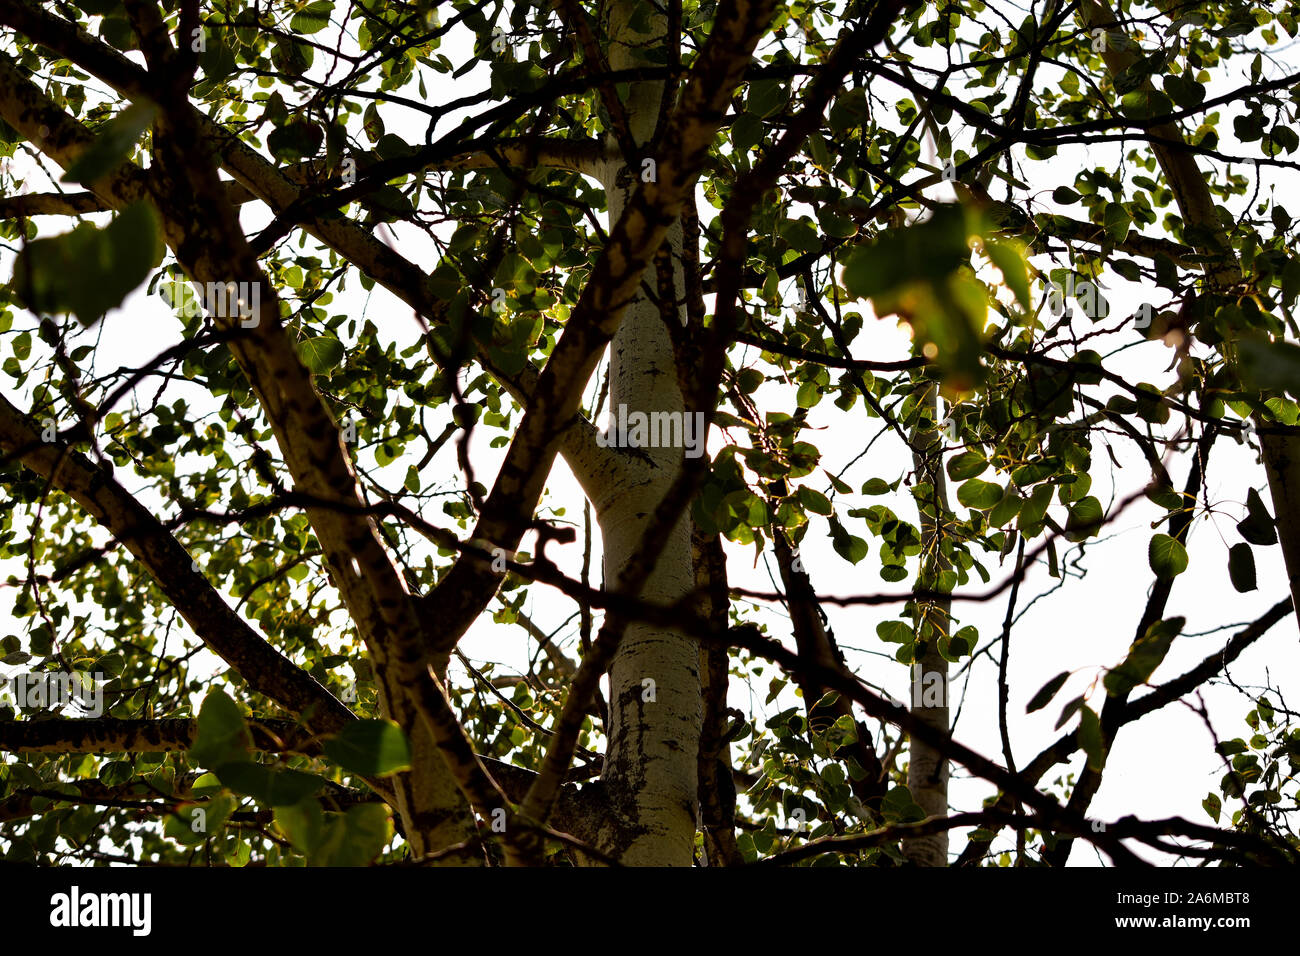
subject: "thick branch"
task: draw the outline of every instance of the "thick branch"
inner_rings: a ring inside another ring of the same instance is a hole
[[[55,718],[40,720],[16,720],[0,722],[0,751],[15,753],[107,753],[174,752],[189,750],[198,731],[197,718],[134,719],[105,717],[94,719]],[[319,740],[306,728],[292,720],[268,717],[264,718],[250,717],[247,721],[255,749],[266,752],[314,755],[320,752]]]
[[[104,206],[93,193],[85,192],[75,193],[52,193],[30,194],[0,198],[0,220],[27,218],[40,215],[74,216],[103,210]]]

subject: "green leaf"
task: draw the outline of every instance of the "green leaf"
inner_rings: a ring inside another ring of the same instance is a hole
[[[869,121],[871,112],[864,89],[852,88],[839,93],[827,117],[832,131],[841,136]]]
[[[847,257],[843,273],[843,283],[850,296],[857,298],[870,298],[889,292],[910,281],[935,281],[946,277],[962,264],[969,261],[970,252],[964,218],[959,210],[941,206],[931,219],[919,224],[889,232],[875,241],[858,244]]]
[[[845,239],[856,235],[858,231],[858,226],[851,218],[837,214],[829,209],[818,210],[818,220],[824,235],[833,239]]]
[[[297,163],[311,158],[318,152],[324,137],[322,129],[317,125],[307,120],[295,117],[272,131],[267,138],[267,148],[277,160],[286,163]]]
[[[969,268],[970,250],[968,239],[976,230],[975,212],[968,213],[958,204],[939,206],[925,222],[885,233],[874,242],[857,244],[846,260],[841,280],[851,297],[872,299],[877,316],[900,315],[912,328],[916,349],[934,359],[946,383],[959,391],[974,387],[984,376],[982,343],[988,312],[987,290]]]
[[[205,29],[205,49],[200,52],[199,61],[206,81],[218,82],[232,75],[238,68],[235,53],[222,31],[214,29]]]
[[[1028,309],[1031,305],[1028,270],[1023,248],[1018,242],[1009,241],[987,241],[984,246],[985,250],[994,264],[1002,273],[1004,281],[1022,307]]]
[[[275,825],[287,837],[294,848],[309,856],[315,852],[324,839],[326,828],[325,815],[318,799],[308,798],[293,804],[277,806],[274,810]]]
[[[1023,504],[1023,500],[1013,491],[1009,487],[1002,500],[989,512],[988,520],[990,527],[998,528],[1004,526],[1017,516]]]
[[[909,576],[906,567],[900,564],[887,563],[882,565],[880,571],[880,575],[882,579],[888,582],[898,582],[904,580]]]
[[[1277,535],[1273,520],[1256,489],[1252,487],[1247,492],[1247,516],[1237,524],[1238,531],[1248,543],[1262,546],[1270,546],[1276,543]]]
[[[955,481],[963,481],[967,479],[976,477],[988,468],[989,463],[980,452],[971,450],[952,457],[947,463],[946,468],[949,477]]]
[[[1257,388],[1286,391],[1295,397],[1300,397],[1300,346],[1286,342],[1269,342],[1253,338],[1244,338],[1238,344],[1242,377]]]
[[[1235,135],[1243,142],[1250,142],[1260,139],[1264,131],[1265,117],[1257,110],[1234,117],[1233,126]]]
[[[1132,260],[1126,259],[1112,259],[1111,265],[1117,273],[1127,280],[1134,282],[1140,281],[1141,275],[1140,266]]]
[[[1283,152],[1290,153],[1300,147],[1300,136],[1290,127],[1278,124],[1272,127],[1265,136],[1261,144],[1263,152],[1269,156],[1276,156]]]
[[[1083,541],[1099,532],[1104,516],[1104,512],[1100,502],[1095,496],[1086,496],[1070,507],[1065,529],[1065,537],[1072,542]],[[1050,499],[1050,486],[1044,486],[1049,488],[1049,501]]]
[[[214,768],[219,765],[246,759],[252,743],[242,712],[232,699],[222,689],[214,688],[206,696],[200,709],[196,737],[188,752],[192,763],[203,767]]]
[[[850,485],[829,472],[824,472],[830,482],[837,493],[844,494],[852,494],[852,489]]]
[[[237,793],[252,797],[262,803],[273,807],[297,803],[321,789],[327,783],[322,777],[289,769],[280,769],[249,761],[239,761],[220,765],[215,770],[222,783]]]
[[[744,153],[760,143],[763,137],[763,124],[760,117],[752,113],[746,112],[737,116],[730,129],[733,147],[740,153]]]
[[[223,789],[219,779],[214,773],[207,772],[200,775],[191,786],[191,792],[200,797],[214,794]]]
[[[957,498],[962,505],[975,510],[986,510],[995,506],[1003,497],[1003,488],[998,484],[977,479],[972,479],[963,483],[957,490]]]
[[[1093,710],[1087,707],[1082,707],[1080,713],[1081,717],[1078,735],[1080,746],[1087,755],[1087,766],[1095,772],[1099,772],[1103,768],[1106,757],[1106,750],[1099,718]]]
[[[785,84],[778,80],[757,80],[749,84],[746,111],[762,118],[767,118],[779,112],[788,102],[789,95]]]
[[[1069,677],[1069,672],[1065,671],[1057,675],[1050,680],[1035,694],[1026,707],[1026,713],[1032,713],[1046,706],[1059,691]]]
[[[832,544],[836,552],[843,558],[853,564],[859,563],[868,553],[868,544],[864,539],[848,533],[839,520],[833,514],[828,517],[832,539]]]
[[[765,376],[763,372],[754,368],[741,369],[737,374],[737,386],[742,394],[751,394],[759,388],[765,381]]]
[[[1209,793],[1202,803],[1202,805],[1208,815],[1217,823],[1220,817],[1222,806],[1220,797],[1213,793]]]
[[[1079,194],[1074,190],[1066,186],[1057,187],[1053,192],[1053,200],[1059,204],[1064,205],[1070,205],[1079,201]]]
[[[335,336],[323,335],[307,339],[299,343],[298,349],[299,355],[306,367],[315,374],[326,374],[338,367],[345,353],[344,345]]]
[[[315,0],[293,16],[290,22],[291,29],[296,33],[306,35],[313,34],[328,27],[330,14],[334,5],[328,0]]]
[[[1166,534],[1155,534],[1149,544],[1148,554],[1150,566],[1159,579],[1170,580],[1185,570],[1188,565],[1188,556],[1185,548],[1181,542]]]
[[[1025,488],[1057,474],[1059,470],[1059,462],[1039,460],[1027,463],[1014,469],[1011,473],[1011,478],[1015,485],[1021,488]]]
[[[1238,543],[1230,549],[1228,566],[1231,583],[1238,592],[1245,593],[1257,589],[1256,568],[1250,544]]]
[[[185,846],[194,846],[202,844],[219,833],[237,807],[237,801],[228,795],[221,794],[201,804],[185,804],[174,813],[168,815],[164,823],[164,835]]]
[[[352,806],[347,812],[332,819],[319,848],[310,860],[312,865],[346,867],[367,865],[375,859],[392,837],[391,823],[387,809],[379,802]]]
[[[1091,477],[1086,473],[1067,476],[1075,478],[1073,482],[1063,481],[1059,484],[1059,496],[1061,501],[1066,504],[1082,500],[1086,496],[1091,486]]]
[[[394,160],[409,156],[414,152],[414,148],[401,137],[391,133],[387,133],[381,137],[374,150],[382,160]]]
[[[1106,205],[1103,223],[1107,235],[1112,241],[1121,242],[1128,236],[1132,222],[1132,217],[1121,203],[1113,202]]]
[[[1137,119],[1146,119],[1164,115],[1173,112],[1173,104],[1169,96],[1161,92],[1153,90],[1135,90],[1124,95],[1120,103],[1120,109],[1126,116]]]
[[[1166,423],[1169,419],[1169,410],[1163,399],[1159,389],[1148,383],[1139,383],[1135,390],[1137,413],[1144,421],[1156,423]]]
[[[780,236],[794,249],[804,253],[812,253],[817,251],[821,248],[822,240],[816,228],[806,219],[787,220],[782,223],[779,229]]]
[[[409,768],[411,759],[409,743],[402,729],[393,721],[374,719],[350,722],[339,735],[325,742],[324,751],[328,758],[351,772],[366,776],[385,776]]]
[[[128,159],[144,131],[152,124],[156,111],[155,107],[146,103],[132,104],[103,125],[93,143],[70,165],[62,178],[63,182],[89,184],[111,172]]]
[[[1063,708],[1054,729],[1059,730],[1070,718],[1075,712],[1082,708],[1085,702],[1085,698],[1081,696],[1068,702]]]
[[[1133,643],[1124,661],[1105,675],[1103,683],[1109,696],[1125,696],[1139,685],[1145,683],[1167,655],[1172,642],[1182,630],[1185,620],[1181,617],[1175,617],[1153,623],[1140,638]]]
[[[947,652],[944,654],[944,647],[945,639],[941,637],[938,641],[941,653],[950,661],[956,661],[963,656],[971,654],[978,642],[978,630],[973,626],[968,625],[961,628],[947,639]],[[939,587],[942,591],[952,591],[951,585]]]
[[[1191,109],[1196,107],[1204,100],[1206,89],[1204,85],[1194,80],[1184,78],[1177,75],[1169,75],[1163,78],[1163,89],[1181,109]]]
[[[106,16],[100,21],[99,34],[109,45],[119,52],[129,50],[138,49],[137,39],[130,23],[125,16]],[[118,7],[116,12],[122,12],[122,8]]]
[[[798,490],[798,498],[803,507],[810,511],[822,515],[828,515],[832,513],[832,507],[828,499],[821,493],[807,486],[801,486]]]
[[[362,128],[373,143],[377,142],[384,134],[386,128],[376,105],[372,102],[365,109],[362,115]]]
[[[914,629],[910,623],[897,620],[887,620],[877,624],[876,630],[879,638],[885,642],[902,644],[911,643],[914,637]]]
[[[881,812],[887,822],[915,822],[925,818],[925,811],[915,801],[907,787],[899,785],[892,788],[881,801]]]
[[[92,326],[109,310],[120,305],[127,295],[141,284],[161,260],[163,252],[154,211],[146,202],[139,202],[127,207],[102,229],[85,222],[66,234],[30,241],[20,252],[14,274],[14,290],[25,306],[35,312],[59,313],[71,311],[83,325]]]

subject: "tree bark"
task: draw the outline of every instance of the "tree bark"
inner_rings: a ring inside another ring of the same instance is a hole
[[[937,589],[939,574],[952,566],[943,549],[942,523],[947,509],[946,481],[942,461],[942,441],[935,423],[938,418],[938,383],[928,381],[921,408],[929,411],[934,421],[927,426],[923,416],[913,433],[915,481],[932,485],[933,499],[928,508],[921,502],[922,551],[919,584],[921,589]],[[938,651],[937,638],[949,632],[951,600],[917,601],[917,626],[920,654],[911,666],[912,714],[924,723],[946,733],[949,729],[948,684],[948,660]],[[931,817],[947,817],[949,764],[941,751],[913,736],[909,741],[908,787],[916,803]],[[914,865],[939,867],[948,865],[948,829],[907,839],[902,842],[904,856]]]
[[[1186,225],[1196,228],[1198,252],[1221,256],[1221,262],[1205,266],[1210,287],[1222,290],[1242,281],[1241,265],[1230,244],[1204,173],[1191,152],[1176,145],[1185,142],[1182,132],[1172,122],[1148,128],[1149,135],[1161,141],[1151,143]],[[1300,511],[1295,484],[1300,480],[1300,430],[1265,421],[1257,415],[1253,418],[1259,430],[1261,454],[1273,503],[1279,537],[1294,607],[1300,611]],[[1100,28],[1115,31],[1123,30],[1107,0],[1085,0],[1080,9],[1088,30]],[[1132,39],[1124,35],[1120,44],[1109,42],[1102,56],[1112,77],[1122,74],[1137,58]],[[1168,14],[1172,5],[1162,2],[1156,5]],[[1147,79],[1143,89],[1154,89]]]
[[[692,865],[698,789],[697,755],[702,721],[698,642],[678,631],[638,621],[629,624],[611,666],[609,743],[603,778],[608,789],[613,817],[603,829],[597,847],[629,865]],[[658,304],[640,292],[630,304],[610,348],[610,408],[686,415],[685,402],[677,383],[672,342]],[[653,518],[653,511],[681,469],[682,448],[643,448],[627,452],[645,461],[638,480],[595,502],[604,545],[604,579],[612,583],[631,558]],[[632,23],[636,0],[616,0],[607,8],[610,68],[617,70],[647,64],[646,51],[666,42],[666,17],[656,12],[642,30]],[[648,601],[670,605],[688,594],[695,586],[689,517],[685,514],[675,527],[641,596]],[[632,84],[625,106],[629,137],[638,148],[648,144],[659,121],[664,84],[658,81]],[[601,179],[609,200],[609,224],[617,223],[636,183],[654,169],[611,164]],[[678,301],[686,296],[681,271],[683,233],[680,218],[675,216],[667,238]]]

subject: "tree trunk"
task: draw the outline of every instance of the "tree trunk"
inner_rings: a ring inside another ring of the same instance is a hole
[[[407,729],[411,745],[412,763],[407,787],[397,787],[398,810],[404,826],[412,858],[418,858],[472,840],[476,831],[475,821],[468,803],[446,766],[432,732],[403,695],[392,693],[380,684],[380,702],[383,715]],[[466,853],[450,853],[434,862],[439,866],[483,865],[486,861],[482,851]],[[440,655],[429,663],[445,682],[449,655]],[[400,711],[391,706],[395,696],[400,703]]]
[[[1191,151],[1176,145],[1185,142],[1182,132],[1174,124],[1166,123],[1150,127],[1147,134],[1159,140],[1151,145],[1185,222],[1198,230],[1196,240],[1190,240],[1200,252],[1221,256],[1220,262],[1205,266],[1210,287],[1223,290],[1242,280],[1240,265],[1223,228],[1205,176]],[[1300,432],[1254,416],[1260,430],[1261,455],[1265,467],[1293,603],[1300,625],[1300,513],[1297,492],[1287,490],[1300,480]],[[1086,0],[1080,8],[1086,28],[1119,32],[1116,15],[1106,0]],[[1123,74],[1138,57],[1131,38],[1124,36],[1118,45],[1112,37],[1102,55],[1112,76]],[[1153,89],[1148,79],[1141,89]],[[1170,4],[1157,4],[1167,12]],[[1262,428],[1275,429],[1270,433],[1263,433]]]
[[[1300,609],[1300,439],[1292,434],[1265,433],[1261,431],[1259,435],[1262,457],[1273,503],[1278,537],[1282,551],[1294,608]],[[1278,428],[1274,422],[1260,422],[1256,417],[1256,424],[1263,428]]]
[[[698,747],[702,717],[698,643],[681,633],[642,622],[629,624],[611,667],[609,744],[603,776],[614,817],[602,830],[599,848],[629,865],[691,865],[696,828]],[[687,413],[674,366],[673,344],[657,303],[640,293],[629,307],[611,345],[610,374],[610,411]],[[679,447],[624,449],[644,462],[640,479],[595,502],[604,541],[604,581],[611,584],[637,550],[655,509],[681,468],[684,451]],[[617,0],[607,8],[610,68],[620,70],[648,64],[647,49],[665,43],[666,18],[656,12],[645,25],[631,22],[637,0]],[[674,529],[641,596],[650,602],[670,604],[691,592],[694,582],[689,516],[684,515]],[[625,105],[631,139],[640,147],[649,141],[658,123],[664,86],[661,82],[633,83]],[[613,227],[641,176],[654,175],[654,167],[611,164],[602,179],[609,201],[609,222]],[[678,302],[685,300],[681,268],[683,235],[680,219],[672,225],[668,238]]]
[[[951,600],[917,602],[917,626],[923,649],[911,667],[912,714],[927,724],[946,732],[949,728],[948,687],[948,661],[938,652],[937,638],[949,632]],[[928,510],[923,502],[921,508],[922,553],[919,586],[923,589],[937,589],[939,574],[952,566],[943,549],[942,523],[947,501],[940,433],[934,423],[927,426],[923,417],[913,432],[915,478],[918,484],[929,483],[933,490],[933,501]],[[938,750],[913,738],[909,742],[908,789],[928,817],[946,817],[948,809],[949,763]],[[919,866],[946,866],[948,861],[948,830],[903,840],[902,849],[909,862]],[[929,382],[921,406],[938,422],[938,383]]]

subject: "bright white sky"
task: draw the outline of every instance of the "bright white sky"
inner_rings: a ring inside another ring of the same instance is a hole
[[[1015,757],[1023,765],[1059,735],[1052,729],[1062,704],[1097,683],[1089,698],[1094,708],[1103,701],[1102,669],[1119,663],[1128,648],[1152,581],[1146,543],[1161,509],[1142,500],[1087,544],[1079,568],[1085,575],[1029,608],[1013,630],[1008,711]],[[1214,632],[1180,639],[1152,679],[1161,683],[1192,667],[1287,593],[1279,548],[1256,549],[1259,589],[1243,596],[1232,589],[1226,576],[1227,548],[1240,540],[1233,525],[1243,516],[1246,490],[1255,486],[1269,502],[1264,474],[1254,452],[1223,436],[1212,451],[1206,489],[1214,514],[1197,518],[1190,541],[1191,566],[1176,581],[1167,614],[1187,616],[1186,632]],[[1200,717],[1183,705],[1172,705],[1121,731],[1090,814],[1094,818],[1181,816],[1209,823],[1200,803],[1225,771]],[[140,289],[89,334],[99,340],[95,372],[142,364],[180,339],[181,326],[162,300]],[[891,659],[895,647],[878,641],[875,624],[899,611],[892,609],[825,607],[835,634],[859,676],[903,699],[908,694],[908,670]],[[824,518],[814,516],[801,553],[819,593],[837,595],[904,590],[879,579],[877,547],[855,568],[834,553]],[[952,689],[960,741],[1001,762],[996,703],[996,663],[986,655]],[[837,475],[883,427],[879,419],[866,419],[861,402],[845,414],[827,397],[810,413],[807,439],[823,450],[823,466]],[[1296,701],[1300,688],[1295,618],[1286,618],[1230,669],[1243,688],[1271,682]],[[1106,506],[1143,487],[1150,471],[1128,438],[1095,434],[1092,493]],[[419,332],[409,309],[379,287],[366,294],[355,281],[327,308],[376,323],[381,339],[409,346]],[[1121,151],[1110,143],[1093,148],[1067,148],[1053,161],[1020,167],[1042,209],[1052,209],[1050,192],[1090,166],[1119,167]],[[536,648],[520,627],[496,625],[485,614],[461,644],[472,661],[498,661],[497,674],[519,671]],[[870,476],[893,480],[911,471],[910,456],[895,435],[887,434],[842,477],[857,489]],[[1169,385],[1171,350],[1148,342],[1106,360],[1107,367],[1133,381]],[[871,320],[853,347],[856,357],[891,361],[909,355],[908,335],[890,320]],[[1210,686],[1203,694],[1217,734],[1226,738],[1244,735],[1248,700],[1230,687]],[[778,577],[768,555],[728,544],[730,584],[770,591]],[[982,648],[999,635],[1006,597],[987,603],[955,602],[954,616],[979,628]],[[799,703],[789,690],[765,707],[770,668],[749,689],[733,679],[733,704],[761,716]],[[429,102],[444,102],[486,86],[485,64],[458,80],[424,71]],[[536,585],[526,611],[547,632],[560,625],[575,609],[567,599]],[[1112,313],[1098,325],[1116,329],[1141,301],[1142,289],[1113,276],[1106,279]],[[567,508],[566,518],[581,523],[582,495],[562,463],[553,474],[546,506]],[[399,224],[379,234],[416,263],[434,263],[432,247],[425,235]],[[954,767],[951,801],[957,809],[975,809],[994,789]],[[380,106],[386,127],[412,141],[423,140],[425,117],[402,107]],[[1073,674],[1052,705],[1026,718],[1025,703],[1048,679],[1064,669]],[[503,451],[488,447],[489,431],[479,428],[472,454],[479,481],[490,482]],[[840,496],[837,511],[881,501],[909,520],[916,520],[910,496],[897,494],[874,499]],[[1058,584],[1041,565],[1032,570],[1021,590],[1020,609]],[[760,409],[793,411],[793,389],[768,384],[757,394]],[[549,546],[548,555],[576,578],[583,556],[579,543]],[[474,54],[470,38],[459,30],[448,36],[440,50],[459,66]],[[425,470],[426,482],[459,474],[451,442]],[[183,396],[196,408],[214,407],[204,391],[185,382],[164,391],[165,402]],[[376,474],[395,488],[422,450],[415,442],[412,452]],[[14,588],[0,587],[0,632],[23,633],[25,626],[9,617]],[[1127,330],[1110,332],[1088,343],[1104,355],[1137,337]],[[754,617],[789,644],[788,620],[766,608]],[[264,208],[250,203],[241,214],[250,234],[269,221]],[[5,378],[0,390],[19,406],[30,406],[30,395]],[[560,645],[577,658],[576,619],[562,633]],[[999,569],[991,554],[984,560],[997,584],[1011,574],[1012,559]],[[1248,81],[1245,63],[1210,96]],[[1096,863],[1093,849],[1080,845],[1072,856],[1075,865]],[[42,235],[65,230],[64,220],[41,219]],[[1225,149],[1233,149],[1230,115],[1219,125]],[[1176,486],[1186,478],[1187,461],[1180,458],[1171,469]],[[829,494],[829,484],[819,471],[804,481]],[[11,275],[13,253],[0,251],[0,274]],[[450,411],[430,415],[430,432],[440,431]],[[1265,64],[1265,79],[1288,71],[1285,64]],[[859,520],[844,517],[850,531],[869,539]],[[1107,439],[1122,468],[1114,470],[1102,441]],[[448,114],[437,129],[446,133],[460,117]],[[946,185],[929,191],[937,200],[951,197]],[[1044,66],[1037,82],[1054,82],[1053,72]],[[31,315],[21,314],[15,328],[30,327]],[[715,428],[710,447],[715,452],[723,440]],[[1057,771],[1079,771],[1081,757]],[[963,142],[956,119],[950,128],[959,145]],[[1281,181],[1264,170],[1266,188]],[[33,177],[29,191],[49,188]],[[1088,332],[1088,319],[1078,319],[1076,329]],[[427,516],[447,524],[434,507]],[[1278,195],[1293,210],[1297,199]],[[875,94],[891,95],[882,82]]]

